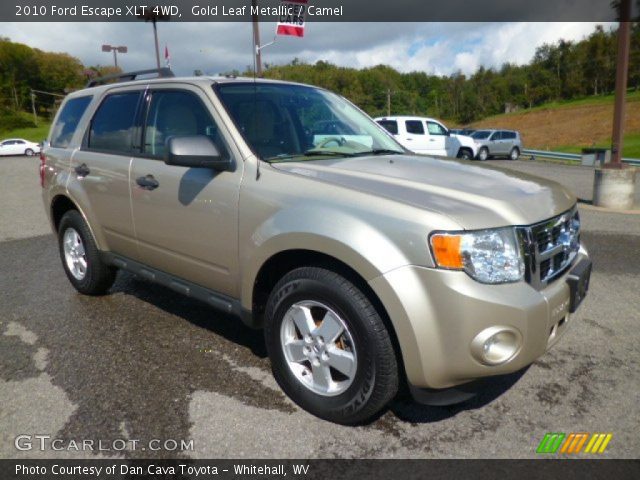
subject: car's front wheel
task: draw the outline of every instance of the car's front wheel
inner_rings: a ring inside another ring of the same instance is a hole
[[[275,378],[285,393],[304,409],[321,418],[341,424],[356,424],[368,420],[381,410],[396,395],[398,388],[398,364],[390,336],[379,313],[364,293],[353,283],[337,273],[322,268],[304,267],[291,271],[280,280],[270,295],[265,316],[265,338]]]
[[[107,293],[114,282],[117,270],[103,262],[98,249],[88,226],[81,214],[75,210],[71,210],[64,214],[59,224],[58,235],[60,255],[66,275],[76,290],[86,295],[101,295]]]
[[[465,160],[470,160],[474,157],[472,153],[469,149],[465,148],[461,148],[458,153],[457,158]]]
[[[28,156],[33,156],[35,152],[34,151],[33,149],[27,148],[25,151],[25,155]]]

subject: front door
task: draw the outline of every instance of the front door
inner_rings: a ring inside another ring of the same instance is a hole
[[[216,112],[208,107],[209,102],[204,92],[195,86],[171,84],[164,87],[153,87],[146,99],[146,120],[143,126],[143,152],[133,160],[131,175],[131,195],[133,216],[142,263],[197,284],[232,296],[237,294],[238,232],[238,202],[243,163],[231,148],[232,143],[224,139],[230,137],[219,129]],[[234,172],[218,172],[208,168],[191,168],[167,165],[163,162],[166,141],[170,136],[206,135],[215,142],[221,152],[236,159]],[[141,179],[150,179],[155,186],[140,186]]]
[[[427,124],[427,129],[429,137],[429,142],[434,154],[444,156],[455,156],[457,152],[453,153],[449,151],[448,147],[450,137],[447,130],[439,123],[430,120],[426,122]]]

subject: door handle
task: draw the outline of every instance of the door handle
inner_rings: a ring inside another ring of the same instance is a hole
[[[89,175],[90,174],[90,170],[86,164],[82,163],[81,165],[76,166],[74,170],[79,177],[83,178]]]
[[[150,174],[137,178],[136,181],[137,184],[144,189],[149,191],[154,190],[159,187],[159,182]]]

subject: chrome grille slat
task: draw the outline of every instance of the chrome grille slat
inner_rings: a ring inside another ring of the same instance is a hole
[[[566,271],[573,262],[578,253],[580,242],[580,229],[579,218],[576,206],[573,209],[560,215],[543,222],[520,229],[522,246],[525,256],[527,270],[526,279],[531,285],[538,289],[542,289]]]

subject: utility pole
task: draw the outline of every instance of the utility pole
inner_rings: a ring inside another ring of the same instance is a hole
[[[34,123],[37,127],[38,125],[38,121],[35,104],[35,94],[33,90],[31,90],[31,95],[30,93],[31,99],[32,112],[33,114],[34,119]]]
[[[261,52],[260,37],[259,25],[257,11],[257,0],[252,0],[252,10],[254,13],[252,14],[253,32],[254,53],[255,57],[255,72],[257,77],[262,77],[263,73],[262,68]]]
[[[620,210],[629,210],[634,208],[635,198],[636,169],[622,163],[623,140],[627,81],[629,61],[631,14],[631,0],[620,0],[619,5],[618,51],[616,81],[616,89],[612,138],[612,157],[611,162],[603,164],[601,168],[596,168],[594,174],[594,184],[593,205],[602,207]]]
[[[392,95],[391,89],[387,89],[387,116],[391,116],[391,93]]]
[[[610,168],[622,168],[622,158],[624,125],[626,101],[627,79],[628,75],[629,63],[631,15],[631,0],[621,0],[620,5],[620,17],[618,33],[617,63],[615,100],[612,141],[612,155]]]
[[[161,68],[158,38],[156,21],[170,21],[170,15],[159,12],[157,8],[146,7],[143,14],[139,14],[138,17],[146,22],[152,22],[154,35],[155,51],[157,67],[158,71]]]

